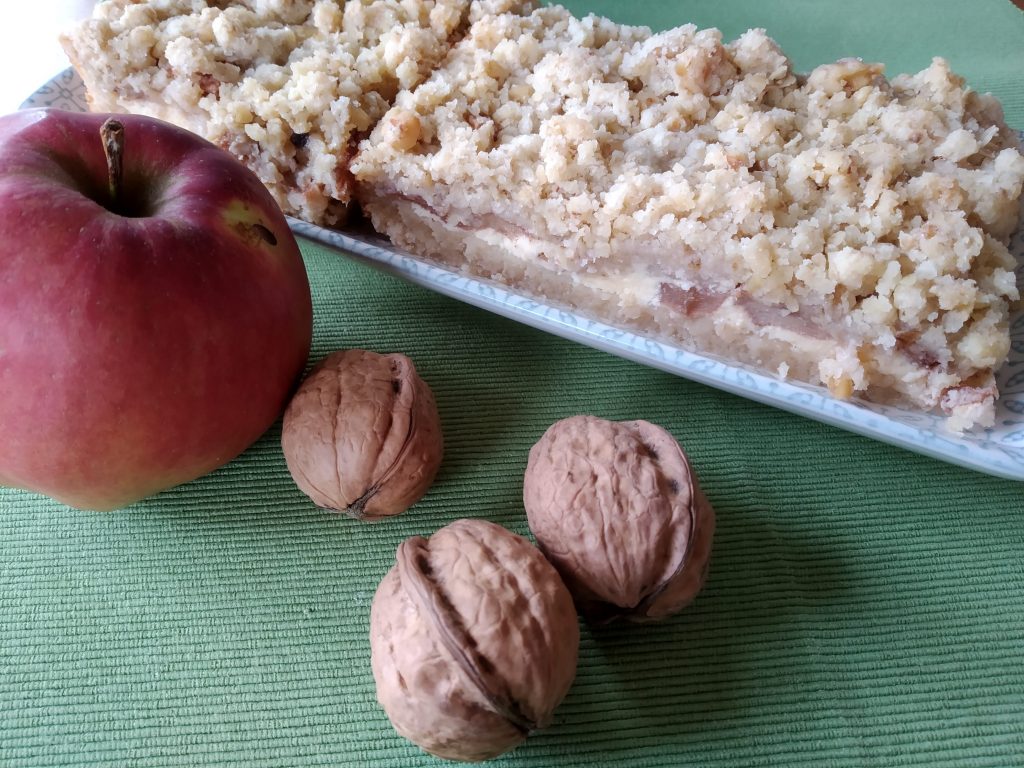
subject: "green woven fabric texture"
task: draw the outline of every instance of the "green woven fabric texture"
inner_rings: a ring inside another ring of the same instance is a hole
[[[377,704],[369,663],[368,614],[373,594],[400,541],[463,517],[485,517],[526,535],[520,486],[529,448],[553,420],[583,411],[613,419],[642,418],[664,425],[684,444],[719,517],[707,588],[689,610],[659,625],[583,628],[578,678],[552,726],[495,764],[506,766],[1014,766],[1024,762],[1024,486],[959,469],[600,353],[447,299],[304,242],[315,302],[314,359],[346,346],[408,353],[436,393],[446,436],[446,457],[437,482],[425,499],[402,517],[370,526],[319,511],[294,487],[281,456],[279,424],[240,458],[211,475],[114,514],[79,513],[30,493],[0,489],[0,766],[429,766],[442,764],[398,737]],[[925,67],[933,54],[945,55],[972,85],[1002,97],[1010,123],[1024,129],[1024,15],[1005,0],[694,2],[574,2],[573,6],[660,28],[692,20],[734,36],[750,26],[765,26],[802,69],[848,54],[888,62],[890,74]]]

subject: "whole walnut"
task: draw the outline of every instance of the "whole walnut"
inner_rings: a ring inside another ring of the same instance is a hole
[[[492,758],[520,744],[532,730],[545,727],[575,678],[579,639],[578,621],[571,596],[552,566],[529,541],[491,522],[461,519],[437,531],[430,538],[412,537],[398,547],[395,566],[388,572],[376,592],[371,611],[371,657],[378,699],[398,733],[433,754],[451,760],[476,761]]]
[[[645,421],[614,422],[591,416],[576,416],[554,423],[530,451],[524,482],[524,503],[530,526],[542,551],[556,567],[575,598],[580,614],[597,624],[621,617],[636,621],[660,619],[674,613],[692,601],[702,587],[706,576],[715,522],[713,509],[702,493],[683,450],[667,430]]]
[[[360,519],[372,520],[400,513],[420,499],[431,485],[443,458],[443,440],[439,414],[431,390],[418,375],[411,360],[402,354],[385,355],[363,350],[345,350],[329,355],[310,372],[288,405],[283,418],[282,447],[288,468],[299,488],[321,507],[345,512]]]

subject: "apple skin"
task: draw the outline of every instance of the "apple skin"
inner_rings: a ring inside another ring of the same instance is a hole
[[[307,361],[313,332],[310,289],[302,257],[283,214],[254,174],[223,150],[184,130],[149,117],[118,115],[124,127],[123,190],[116,204],[109,199],[107,163],[99,131],[107,115],[31,110],[0,117],[0,484],[39,492],[76,508],[112,510],[208,473],[239,455],[273,424],[283,410]]]

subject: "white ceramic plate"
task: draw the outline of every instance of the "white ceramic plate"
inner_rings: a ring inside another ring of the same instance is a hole
[[[1024,313],[1012,319],[1012,349],[1009,360],[997,376],[1000,393],[995,428],[959,436],[944,430],[941,417],[883,405],[835,400],[822,388],[781,380],[748,367],[697,354],[578,315],[561,307],[552,306],[488,281],[467,277],[395,249],[385,239],[356,232],[332,231],[290,218],[292,229],[299,235],[331,247],[347,255],[445,295],[578,342],[659,369],[928,456],[993,475],[1024,482]],[[22,108],[47,107],[86,111],[84,86],[70,68],[42,86],[23,103]],[[1024,228],[1015,235],[1011,248],[1017,258],[1019,283],[1024,286]]]

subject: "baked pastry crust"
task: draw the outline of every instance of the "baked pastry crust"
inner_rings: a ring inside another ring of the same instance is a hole
[[[673,339],[687,347],[828,386],[832,394],[943,409],[953,430],[992,424],[996,391],[993,372],[1007,357],[1009,306],[1019,298],[1006,241],[1016,225],[1024,161],[994,99],[970,91],[940,58],[920,74],[886,80],[879,65],[844,59],[801,76],[761,29],[724,45],[717,31],[685,26],[658,34],[595,17],[576,19],[560,7],[480,18],[428,81],[399,95],[351,164],[361,201],[376,228],[404,248],[604,318]]]

